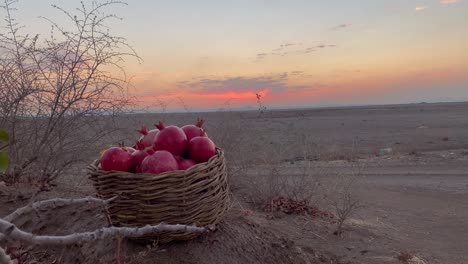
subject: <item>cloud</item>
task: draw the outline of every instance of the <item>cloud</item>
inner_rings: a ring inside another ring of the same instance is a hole
[[[320,49],[331,47],[336,47],[336,45],[332,44],[326,45],[322,44],[314,47],[317,48],[322,48]]]
[[[290,72],[290,75],[295,76],[299,75],[303,75],[304,73],[304,71],[294,71]]]
[[[258,54],[257,55],[257,59],[262,59],[269,54],[267,53],[260,53]]]
[[[298,46],[303,44],[301,43],[287,43],[280,45],[280,49],[281,48],[293,46]]]
[[[429,8],[428,6],[416,6],[415,9],[415,11],[422,11]]]
[[[193,93],[208,94],[214,93],[237,92],[248,92],[266,90],[275,92],[284,91],[290,89],[300,89],[307,88],[304,86],[291,86],[287,84],[289,74],[286,72],[282,73],[250,77],[246,76],[242,76],[219,78],[208,78],[179,82],[178,86],[185,91]],[[296,71],[291,73],[291,75],[298,75],[303,73],[300,71]]]
[[[287,80],[287,73],[283,73],[281,74],[269,75],[253,77],[248,77],[242,76],[223,78],[207,78],[198,80],[183,84],[184,87],[194,92],[194,91],[203,93],[210,92],[238,91],[246,91],[259,90],[263,89],[268,88],[272,90],[282,90],[287,87],[285,83]]]
[[[450,4],[454,4],[458,2],[460,2],[460,0],[440,0],[440,4],[446,5]]]
[[[336,47],[336,45],[332,44],[322,44],[314,46],[306,47],[307,48],[299,47],[303,45],[301,43],[285,43],[287,44],[282,44],[278,47],[271,50],[271,51],[259,53],[255,56],[257,60],[261,60],[268,56],[278,56],[282,57],[290,55],[294,55],[305,54],[313,52],[319,50],[317,49],[322,49]]]
[[[330,29],[332,30],[336,30],[346,28],[351,26],[351,24],[342,24],[335,26]]]

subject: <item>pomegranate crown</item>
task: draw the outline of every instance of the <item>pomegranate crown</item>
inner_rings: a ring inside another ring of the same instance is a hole
[[[145,146],[140,140],[136,142],[136,149],[139,150],[144,150],[145,148]]]
[[[155,127],[160,130],[163,130],[165,127],[164,123],[162,122],[164,121],[159,121],[159,123],[154,125],[156,126]]]
[[[145,125],[144,124],[140,130],[137,130],[138,132],[144,135],[147,135],[148,133],[147,126]]]
[[[204,120],[199,118],[197,118],[197,121],[196,126],[200,128],[203,126],[204,122]]]

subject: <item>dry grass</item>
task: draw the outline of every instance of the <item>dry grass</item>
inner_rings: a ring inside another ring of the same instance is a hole
[[[410,252],[406,251],[402,251],[404,252],[400,252],[396,258],[401,262],[407,264],[427,264],[427,262],[423,259]]]
[[[348,160],[352,162],[356,157],[347,153],[338,154],[335,148],[328,149],[317,145],[313,140],[311,135],[299,130],[292,130],[295,134],[293,142],[279,142],[256,131],[248,131],[249,127],[241,122],[227,122],[216,127],[216,142],[229,153],[228,160],[231,183],[234,190],[242,190],[240,194],[253,205],[269,212],[280,211],[289,214],[307,214],[327,216],[333,216],[327,210],[333,211],[334,220],[337,224],[337,233],[341,233],[343,225],[362,205],[356,194],[355,189],[359,182],[360,173],[358,169],[352,173],[342,174],[332,170],[317,160],[330,160],[340,156],[342,160]],[[243,135],[240,140],[236,135]],[[255,135],[255,140],[248,136]],[[247,145],[245,141],[253,143]]]
[[[317,198],[317,189],[319,186],[319,177],[323,175],[322,168],[314,167],[312,161],[308,158],[310,154],[309,144],[302,145],[303,151],[302,157],[296,158],[294,162],[286,163],[285,160],[288,160],[288,155],[291,151],[280,144],[270,143],[265,143],[262,149],[257,152],[258,158],[261,162],[257,166],[246,171],[243,181],[250,196],[252,202],[261,206],[267,205],[276,199],[283,198],[298,204],[302,203],[313,204]],[[288,148],[298,148],[298,146],[292,145]],[[248,166],[243,166],[243,168],[248,168]]]
[[[227,152],[230,180],[234,191],[241,190],[240,195],[256,207],[270,212],[279,211],[289,214],[306,213],[327,216],[333,215],[336,223],[336,233],[341,234],[344,223],[363,205],[356,194],[356,190],[361,174],[361,169],[357,168],[351,172],[339,173],[327,167],[327,161],[334,160],[343,160],[352,162],[358,158],[354,153],[355,145],[350,152],[338,151],[338,145],[320,146],[316,143],[316,138],[302,130],[294,127],[294,123],[284,125],[285,129],[284,133],[288,133],[287,142],[282,139],[272,138],[270,134],[262,132],[262,128],[258,127],[264,120],[260,118],[255,119],[257,127],[251,125],[254,121],[240,118],[235,121],[225,121],[219,123],[208,133],[215,136],[215,142]],[[333,214],[325,213],[328,209]]]

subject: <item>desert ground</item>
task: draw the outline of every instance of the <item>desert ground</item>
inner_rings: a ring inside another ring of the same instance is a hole
[[[143,245],[124,240],[122,247],[122,263],[367,263],[407,263],[460,264],[468,262],[468,103],[450,103],[422,104],[290,110],[236,112],[143,114],[127,115],[118,121],[121,127],[115,137],[106,139],[102,146],[123,141],[131,144],[138,136],[134,129],[144,123],[151,125],[159,120],[178,125],[193,123],[198,116],[206,120],[206,131],[226,153],[230,169],[229,180],[232,193],[232,207],[215,231],[188,242],[179,242],[162,245]],[[4,245],[20,257],[20,263],[116,263],[116,240],[105,240],[76,246],[36,247],[12,243]],[[107,225],[101,207],[91,206],[69,207],[36,215],[26,215],[14,222],[20,227],[38,234],[63,234],[90,230]],[[57,179],[56,186],[34,198],[38,200],[57,197],[82,197],[94,194],[93,186],[86,176],[86,164],[82,164]],[[18,183],[14,185],[0,187],[0,216],[4,216],[28,202],[32,192],[27,183]],[[268,205],[279,196],[306,200],[318,213],[312,214],[306,210],[298,211],[272,210]],[[346,219],[341,234],[336,233],[336,219],[332,216],[337,205],[343,202],[344,197],[357,201],[359,205]],[[87,158],[89,163],[100,155],[96,149],[96,156]],[[348,195],[342,196],[344,189]]]

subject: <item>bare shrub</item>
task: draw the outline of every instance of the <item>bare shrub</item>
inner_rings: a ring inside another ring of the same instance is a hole
[[[263,133],[262,120],[257,118],[239,119],[232,120],[232,113],[226,113],[225,118],[209,129],[214,129],[215,142],[225,150],[228,158],[230,185],[234,187],[245,200],[268,211],[303,212],[318,210],[332,212],[337,223],[337,231],[341,234],[343,225],[349,217],[355,213],[361,206],[361,202],[356,194],[361,174],[359,167],[353,168],[351,172],[344,173],[337,164],[357,164],[356,143],[351,146],[349,151],[345,152],[340,151],[336,146],[331,149],[327,146],[317,144],[313,134],[303,130],[294,123],[284,124],[284,133],[288,133],[286,137],[271,138],[269,133]],[[338,155],[343,157],[337,160]],[[261,122],[253,125],[254,122]]]
[[[256,93],[257,104],[258,106],[258,111],[259,117],[263,115],[266,112],[267,108],[263,103],[262,100],[262,95],[260,93]]]
[[[224,150],[227,164],[229,184],[232,190],[238,188],[240,183],[239,179],[244,177],[248,169],[254,166],[250,159],[251,153],[245,150],[243,146],[245,145],[245,138],[239,135],[244,135],[249,133],[248,129],[245,125],[243,120],[240,118],[234,121],[232,117],[241,113],[229,112],[219,112],[220,119],[215,122],[208,122],[204,127],[209,136],[215,142],[217,146]]]
[[[348,219],[362,207],[362,203],[357,193],[360,179],[362,176],[362,167],[357,166],[349,172],[338,172],[331,180],[327,181],[324,185],[327,190],[327,199],[331,208],[330,208],[335,216],[336,226],[335,234],[340,235],[343,231],[343,226]]]
[[[290,145],[286,147],[284,145],[278,144],[265,140],[264,148],[255,152],[261,158],[261,162],[254,168],[249,169],[243,181],[250,195],[250,198],[253,203],[261,206],[268,211],[273,211],[279,208],[285,208],[282,204],[287,204],[288,209],[285,211],[298,211],[306,213],[315,209],[316,201],[318,198],[318,189],[320,186],[320,179],[324,173],[324,168],[316,166],[311,158],[316,150],[310,136],[304,136],[298,140],[296,145]],[[303,151],[301,156],[288,159],[287,153],[291,153],[290,148],[295,148]]]
[[[14,18],[15,0],[5,0],[1,7],[5,16],[5,24],[0,35],[0,46],[2,50],[0,57],[0,127],[10,133],[11,139],[8,148],[11,165],[3,177],[5,181],[17,181],[23,176],[28,176],[43,187],[72,165],[85,159],[91,151],[96,152],[103,138],[112,133],[114,117],[123,112],[131,104],[131,98],[127,97],[128,80],[121,65],[125,57],[139,58],[124,38],[112,35],[107,25],[110,20],[120,18],[105,11],[111,6],[126,4],[120,1],[94,2],[90,7],[83,3],[74,14],[57,6],[52,6],[66,18],[61,25],[44,17],[51,25],[51,35],[46,37],[24,33],[24,29]]]

